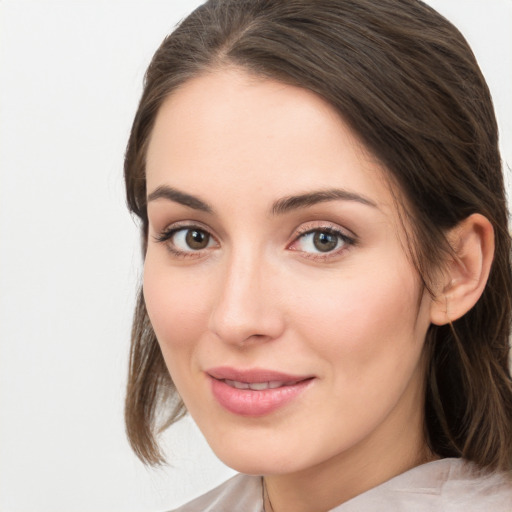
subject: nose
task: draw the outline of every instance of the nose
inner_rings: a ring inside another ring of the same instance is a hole
[[[284,315],[278,299],[278,279],[277,272],[260,258],[249,254],[234,254],[225,264],[225,271],[221,273],[217,287],[218,291],[214,300],[209,325],[210,331],[224,342],[240,346],[246,346],[248,342],[265,342],[278,338],[284,330]]]

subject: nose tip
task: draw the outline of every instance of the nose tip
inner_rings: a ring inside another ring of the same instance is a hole
[[[254,314],[250,319],[248,315],[241,316],[223,315],[221,318],[219,314],[216,314],[212,323],[212,332],[219,338],[227,343],[235,345],[245,345],[251,342],[262,342],[269,341],[275,338],[277,330],[272,328],[268,322],[260,321],[255,321]]]
[[[217,297],[213,306],[209,324],[210,331],[226,343],[242,346],[250,342],[266,342],[278,338],[284,329],[284,324],[281,310],[277,305],[275,300],[276,294],[275,286],[268,286],[269,281],[276,283],[274,279],[265,278],[265,273],[261,266],[237,266],[232,265],[223,281],[219,285]]]

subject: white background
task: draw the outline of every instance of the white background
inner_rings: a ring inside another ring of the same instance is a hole
[[[123,152],[140,93],[143,73],[160,41],[199,1],[109,0],[84,1],[0,0],[0,435],[0,512],[155,512],[172,508],[224,480],[232,472],[215,459],[189,418],[165,435],[171,466],[160,470],[146,470],[131,452],[125,438],[122,414],[132,308],[141,270],[137,228],[125,209],[122,176]],[[512,0],[433,0],[429,1],[459,27],[471,43],[491,87],[500,124],[503,157],[510,168],[512,161]]]

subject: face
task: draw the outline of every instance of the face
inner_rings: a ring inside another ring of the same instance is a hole
[[[377,449],[387,461],[422,445],[423,397],[423,344],[430,321],[430,302],[407,255],[397,212],[383,170],[329,105],[309,91],[232,70],[221,70],[192,79],[169,97],[159,111],[147,154],[149,235],[144,274],[144,294],[148,312],[171,376],[186,406],[217,455],[229,466],[246,473],[263,474],[291,473],[330,463],[374,456]]]

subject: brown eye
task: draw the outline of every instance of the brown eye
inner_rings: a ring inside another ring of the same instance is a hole
[[[156,238],[158,242],[165,243],[173,253],[188,253],[190,254],[211,248],[217,245],[215,240],[208,231],[195,227],[183,227],[185,228],[170,229]]]
[[[323,255],[328,256],[337,254],[344,249],[355,244],[355,239],[347,235],[340,230],[330,227],[320,228],[307,231],[300,235],[289,247],[289,249],[302,252],[306,256]]]
[[[185,241],[188,247],[193,250],[199,250],[207,248],[209,244],[210,240],[210,236],[207,232],[197,229],[186,229]]]
[[[330,252],[336,248],[339,242],[339,236],[335,234],[327,232],[317,231],[313,235],[313,239],[312,241],[315,248],[320,252]]]

